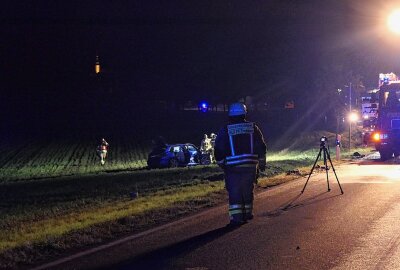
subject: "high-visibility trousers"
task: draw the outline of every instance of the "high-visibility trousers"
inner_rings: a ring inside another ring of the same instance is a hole
[[[256,166],[252,165],[252,166],[243,167],[239,166],[233,167],[229,167],[225,168],[225,182],[229,197],[229,212],[230,220],[234,222],[242,222],[251,219],[253,216],[253,205],[254,193],[253,195],[254,184],[256,180]]]

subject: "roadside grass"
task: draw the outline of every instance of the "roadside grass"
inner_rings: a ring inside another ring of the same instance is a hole
[[[300,151],[290,151],[286,149],[284,150],[270,153],[267,159],[267,163],[270,164],[276,162],[284,162],[279,169],[285,171],[285,173],[277,173],[272,177],[261,177],[258,181],[258,186],[264,188],[275,186],[298,178],[308,176],[316,159],[319,152],[319,147],[314,150]],[[375,150],[371,147],[358,147],[353,149],[350,152],[345,150],[341,152],[341,159],[336,161],[336,149],[329,150],[332,163],[335,166],[348,162],[349,160],[356,159],[353,155],[356,151],[362,155],[367,155]],[[321,158],[317,161],[316,165],[323,166],[323,159]],[[273,170],[275,166],[270,166],[269,170]]]
[[[206,181],[201,183],[193,183],[188,186],[181,186],[167,190],[161,190],[149,195],[138,198],[134,200],[127,198],[114,202],[106,202],[96,207],[88,207],[84,209],[79,209],[66,215],[55,217],[48,217],[45,219],[26,221],[22,224],[9,224],[9,229],[0,231],[0,237],[2,240],[0,243],[0,251],[28,244],[43,242],[50,238],[56,238],[71,232],[87,228],[96,224],[103,223],[134,215],[139,215],[151,211],[166,209],[173,205],[203,197],[207,197],[210,192],[217,192],[224,189],[222,181],[213,183]]]

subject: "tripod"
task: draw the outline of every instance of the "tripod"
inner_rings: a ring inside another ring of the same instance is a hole
[[[323,153],[323,157],[324,165],[326,173],[327,184],[328,188],[328,193],[331,189],[330,188],[329,182],[328,171],[329,169],[327,163],[327,161],[328,159],[332,168],[337,181],[341,191],[341,195],[342,194],[344,193],[339,181],[338,176],[337,178],[336,172],[331,160],[329,152],[326,147],[326,137],[322,137],[321,140],[320,149],[316,159],[308,177],[308,178],[301,192],[302,193],[303,193],[306,187],[314,169],[318,160],[321,156],[322,151]]]

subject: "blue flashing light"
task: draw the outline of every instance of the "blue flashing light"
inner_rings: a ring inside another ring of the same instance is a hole
[[[209,107],[208,103],[206,102],[201,102],[200,105],[200,110],[203,112],[207,112]]]

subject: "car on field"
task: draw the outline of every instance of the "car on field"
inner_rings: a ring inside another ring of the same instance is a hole
[[[182,144],[168,144],[162,149],[153,150],[148,156],[147,164],[149,169],[158,168],[170,168],[190,166],[198,165],[200,160],[200,151],[195,145],[188,143]]]

